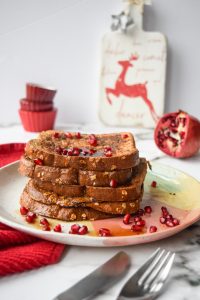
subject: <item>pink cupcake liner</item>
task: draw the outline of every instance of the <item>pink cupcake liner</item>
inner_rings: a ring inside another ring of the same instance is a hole
[[[55,107],[53,110],[49,111],[36,112],[21,110],[20,108],[19,113],[21,120],[21,121],[25,130],[31,132],[40,132],[46,130],[50,130],[54,128],[55,119],[56,119],[57,110]]]
[[[39,102],[33,101],[29,99],[24,98],[26,99],[20,99],[20,104],[21,110],[37,112],[38,110],[38,112],[43,111],[51,111],[53,108],[53,103],[51,102]]]
[[[57,91],[56,89],[32,83],[27,83],[26,86],[26,98],[32,100],[32,101],[43,102],[52,102],[55,95]]]

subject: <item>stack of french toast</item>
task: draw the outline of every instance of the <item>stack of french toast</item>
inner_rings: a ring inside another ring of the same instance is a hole
[[[31,140],[26,144],[25,153],[20,162],[19,171],[21,175],[31,178],[26,185],[20,199],[20,204],[30,211],[43,216],[68,221],[95,220],[136,213],[139,209],[143,194],[143,184],[147,169],[147,163],[145,159],[139,157],[139,153],[136,148],[133,136],[129,133],[97,134],[85,134],[56,131],[47,131],[39,133],[38,138]]]

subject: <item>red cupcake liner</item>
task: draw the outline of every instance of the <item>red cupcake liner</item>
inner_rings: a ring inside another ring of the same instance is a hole
[[[51,102],[38,102],[27,99],[22,99],[21,98],[20,103],[21,110],[37,112],[37,111],[41,112],[39,111],[51,111],[53,108],[53,103]]]
[[[26,86],[26,98],[32,100],[32,101],[45,102],[52,102],[55,95],[57,91],[56,89],[32,83],[27,83]]]
[[[36,112],[21,110],[20,108],[19,113],[24,129],[27,131],[32,132],[40,132],[46,130],[50,130],[54,128],[55,118],[56,120],[57,109],[54,109],[50,111]]]

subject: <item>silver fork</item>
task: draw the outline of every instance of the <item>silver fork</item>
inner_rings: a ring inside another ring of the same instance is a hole
[[[123,287],[117,299],[118,300],[139,299],[137,300],[149,299],[147,300],[154,299],[158,295],[167,279],[173,263],[175,257],[175,253],[158,248],[146,262],[142,265],[140,269],[138,269]]]

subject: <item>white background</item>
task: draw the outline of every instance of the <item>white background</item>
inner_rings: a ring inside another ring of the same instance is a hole
[[[56,86],[58,92],[55,101],[59,110],[58,121],[63,123],[72,122],[97,122],[99,55],[100,37],[110,28],[110,14],[121,12],[122,0],[5,0],[0,0],[0,124],[19,122],[17,110],[19,106],[19,99],[25,96],[25,83],[29,81]],[[200,9],[200,0],[154,0],[152,7],[146,6],[144,26],[146,30],[159,31],[165,33],[168,39],[168,66],[166,96],[166,112],[181,108],[199,117],[200,113],[200,78],[199,74],[200,66],[199,52],[200,48],[200,37],[199,33],[200,23],[199,13]]]

